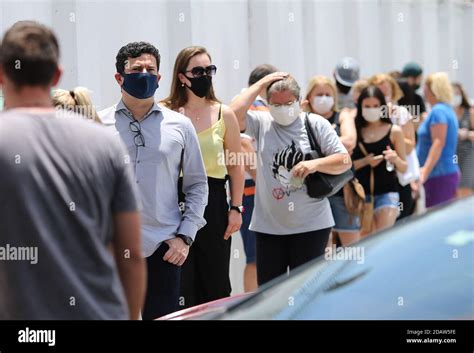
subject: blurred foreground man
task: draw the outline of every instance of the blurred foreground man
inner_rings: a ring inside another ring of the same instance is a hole
[[[139,213],[132,175],[124,158],[127,153],[124,146],[104,127],[74,113],[54,109],[50,96],[51,87],[58,83],[62,71],[59,65],[59,49],[57,39],[50,29],[35,22],[24,21],[17,23],[7,30],[0,45],[0,84],[7,103],[0,116],[0,319],[138,319],[145,292],[145,263],[141,257]]]

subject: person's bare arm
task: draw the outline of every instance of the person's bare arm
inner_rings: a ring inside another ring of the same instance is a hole
[[[402,126],[403,136],[404,134],[405,150],[407,155],[410,154],[416,145],[415,134],[415,127],[413,122],[411,118],[409,119],[405,125]]]
[[[348,151],[350,155],[351,154],[356,145],[357,139],[357,134],[355,124],[355,110],[343,109],[339,116],[341,136],[340,139],[341,141]]]
[[[248,161],[249,162],[245,164],[245,171],[249,173],[253,180],[256,181],[256,165],[252,165],[253,162],[256,161],[256,153],[251,140],[247,138],[241,138],[241,147],[242,151],[246,157],[246,161]]]
[[[280,72],[276,72],[266,76],[251,86],[235,97],[229,105],[229,106],[234,112],[240,127],[240,131],[245,131],[246,125],[246,113],[259,94],[262,90],[267,88],[272,82],[280,80],[284,78],[289,75],[286,73]]]
[[[383,161],[383,155],[374,156],[374,155],[375,154],[371,153],[366,156],[359,159],[353,161],[354,169],[358,170],[367,166],[371,166],[373,169]]]
[[[114,235],[113,233],[112,245],[120,278],[128,304],[130,319],[134,320],[139,319],[144,300],[146,287],[146,265],[141,253],[140,217],[138,212],[120,212],[113,215]]]
[[[343,173],[350,168],[352,164],[350,156],[348,153],[337,153],[328,156],[307,161],[303,161],[298,163],[293,169],[293,174],[295,177],[304,178],[310,174],[316,172],[320,172],[335,175]]]
[[[356,160],[353,160],[354,169],[357,171],[358,170],[368,165],[369,165],[369,158],[373,157],[373,154],[368,155],[370,156],[366,156]]]
[[[228,106],[223,106],[223,117],[226,128],[224,139],[224,148],[230,155],[234,154],[237,158],[233,159],[237,162],[233,164],[228,163],[231,161],[226,161],[226,166],[230,179],[230,186],[231,202],[233,206],[238,206],[242,205],[243,192],[244,188],[244,165],[239,156],[241,153],[241,142],[238,123],[234,113]],[[234,210],[230,210],[228,218],[228,226],[225,232],[224,238],[228,239],[232,234],[240,229],[242,222],[242,215]]]
[[[397,171],[403,173],[407,170],[408,166],[407,162],[405,161],[406,157],[404,136],[402,130],[399,126],[394,125],[391,130],[391,139],[395,149],[393,151],[388,145],[386,150],[383,151],[384,159],[391,162],[395,167]]]

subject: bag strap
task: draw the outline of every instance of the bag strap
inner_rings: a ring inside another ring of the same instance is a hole
[[[319,157],[325,157],[322,153],[321,149],[315,137],[313,129],[311,127],[309,119],[309,114],[310,113],[306,112],[305,119],[305,126],[308,137],[310,144],[311,149],[316,151],[317,152]]]
[[[183,165],[184,153],[184,149],[183,147],[181,152],[180,159],[180,171],[183,171]]]
[[[370,178],[370,192],[371,202],[374,202],[374,168],[371,167]]]
[[[359,141],[358,145],[360,149],[365,156],[369,155],[368,154],[367,150],[366,150],[364,145],[360,142]]]
[[[374,187],[374,169],[373,167],[369,165],[370,167],[371,172],[370,173],[370,196],[373,203]],[[361,142],[359,142],[358,145],[360,149],[365,156],[368,156],[368,152],[367,151]]]
[[[222,116],[222,104],[220,104],[218,116],[218,120],[220,120]]]

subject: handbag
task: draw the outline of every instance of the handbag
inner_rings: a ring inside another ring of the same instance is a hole
[[[309,175],[305,178],[305,182],[307,189],[307,194],[313,198],[323,198],[331,196],[335,194],[349,181],[354,177],[353,170],[349,169],[342,173],[335,175],[319,172],[315,172]],[[314,135],[313,129],[311,128],[308,116],[310,114],[306,113],[305,120],[305,125],[311,149],[311,152],[306,154],[305,160],[310,160],[325,157],[322,152],[320,147]]]
[[[350,216],[350,221],[351,225],[353,216],[359,217],[363,214],[365,202],[365,192],[362,185],[358,181],[355,177],[347,183],[343,188],[343,192],[344,204]]]
[[[361,227],[361,232],[366,234],[371,232],[373,228],[374,222],[374,170],[370,165],[370,189],[369,200],[365,201],[362,214],[360,221]],[[363,144],[359,142],[359,147],[364,155],[367,156],[368,154]]]

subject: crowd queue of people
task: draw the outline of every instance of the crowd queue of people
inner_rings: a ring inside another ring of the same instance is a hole
[[[161,57],[158,49],[148,42],[131,42],[119,49],[115,62],[117,89],[122,98],[112,107],[96,112],[86,88],[50,91],[62,76],[57,38],[49,28],[35,22],[20,21],[7,30],[0,45],[0,82],[5,100],[0,120],[0,247],[37,247],[39,260],[35,265],[24,261],[0,261],[0,319],[153,319],[189,307],[231,295],[229,272],[232,234],[241,231],[247,262],[244,275],[244,290],[249,291],[323,254],[328,245],[347,246],[412,214],[473,192],[474,112],[461,83],[452,84],[444,72],[433,73],[424,78],[421,66],[410,62],[399,72],[379,73],[361,79],[358,61],[347,56],[338,62],[331,77],[319,75],[310,78],[304,95],[294,76],[266,63],[251,71],[247,86],[226,105],[219,100],[212,81],[218,70],[207,49],[196,45],[182,49],[175,60],[170,94],[159,103],[153,98],[159,86]],[[328,197],[309,197],[305,180],[312,174],[340,175],[351,169],[354,177]],[[314,135],[322,155],[310,159],[310,134]],[[422,86],[423,97],[417,93]]]

